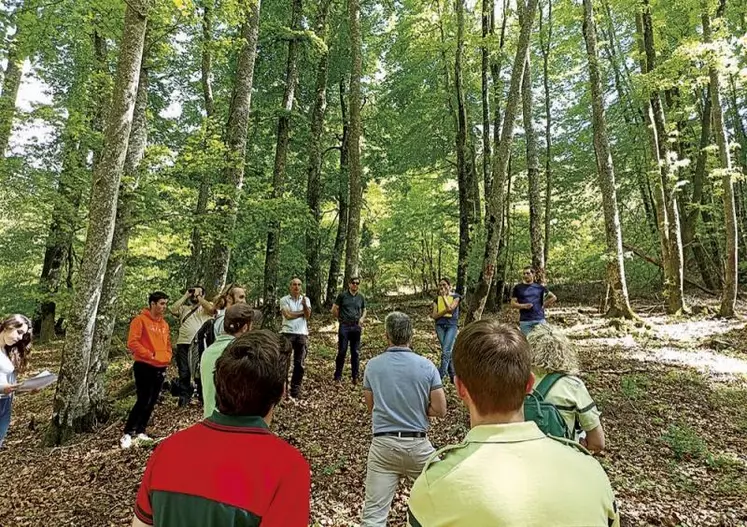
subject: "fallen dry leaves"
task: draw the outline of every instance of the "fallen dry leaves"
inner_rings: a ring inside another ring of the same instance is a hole
[[[583,376],[602,409],[609,447],[600,459],[614,484],[622,512],[624,526],[726,526],[747,525],[747,389],[740,379],[716,382],[691,368],[639,362],[628,357],[622,347],[587,345],[580,339],[580,350],[583,361]],[[151,449],[142,446],[123,451],[118,448],[122,419],[109,423],[93,434],[81,435],[73,444],[53,449],[40,447],[44,426],[50,417],[52,391],[17,398],[10,435],[0,456],[0,525],[6,527],[130,525],[134,497]],[[331,382],[337,338],[328,320],[314,320],[302,403],[283,402],[276,414],[274,430],[304,453],[312,467],[312,524],[326,526],[358,525],[363,500],[366,458],[371,435],[369,418],[363,403],[361,386],[352,386],[348,376],[340,387]],[[438,345],[427,315],[428,303],[412,301],[374,310],[364,335],[363,362],[384,348],[383,315],[396,306],[416,315],[415,349],[437,362]],[[200,407],[177,408],[176,400],[167,395],[155,411],[150,432],[159,439],[200,420]],[[469,427],[468,418],[452,388],[448,385],[449,416],[435,423],[430,436],[436,447],[461,440]],[[404,525],[409,484],[400,485],[390,516],[390,525]],[[568,309],[557,317],[566,327],[598,320],[588,309]],[[111,368],[111,394],[128,379],[126,356]],[[54,349],[36,353],[34,366],[57,368],[58,352]],[[732,336],[733,341],[744,351],[745,339]],[[127,409],[124,400],[119,413]]]

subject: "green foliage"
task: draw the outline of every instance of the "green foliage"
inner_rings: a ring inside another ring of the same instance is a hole
[[[669,447],[677,461],[688,460],[698,460],[707,458],[710,454],[707,445],[697,432],[684,423],[670,425],[666,433],[662,435],[661,439],[665,445]]]

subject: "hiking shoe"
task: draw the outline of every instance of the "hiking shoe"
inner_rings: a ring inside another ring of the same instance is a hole
[[[132,445],[132,438],[130,434],[124,434],[120,439],[120,447],[123,449],[129,449]]]
[[[136,439],[139,441],[144,441],[151,442],[154,440],[146,434],[144,433],[139,433],[138,435],[137,433]]]

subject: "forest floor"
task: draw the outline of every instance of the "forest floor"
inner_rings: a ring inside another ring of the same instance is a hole
[[[635,305],[647,325],[617,328],[600,317],[592,307],[564,305],[550,311],[549,322],[563,326],[579,346],[583,377],[602,411],[609,449],[599,459],[609,474],[619,502],[624,526],[655,525],[668,526],[747,525],[747,329],[743,320],[727,322],[704,315],[683,319],[665,317],[658,307]],[[18,397],[6,446],[0,454],[0,526],[129,526],[136,491],[152,447],[140,446],[124,451],[117,447],[122,425],[134,397],[126,397],[116,402],[114,419],[95,433],[79,436],[73,444],[56,448],[40,447],[45,425],[51,415],[52,390]],[[358,525],[363,501],[366,457],[370,439],[370,419],[365,410],[361,388],[346,381],[338,388],[331,383],[336,345],[335,326],[328,317],[314,317],[302,403],[283,402],[277,411],[273,429],[305,454],[312,467],[312,524],[327,526]],[[390,304],[372,308],[362,351],[362,363],[384,349],[383,316],[396,307],[410,313],[416,321],[415,350],[437,362],[439,347],[428,315],[428,301],[392,299]],[[175,399],[168,395],[156,409],[149,433],[160,439],[201,419],[201,407],[178,408]],[[451,386],[447,386],[449,416],[434,423],[430,436],[436,447],[462,440],[469,427],[468,417]],[[129,382],[130,360],[122,353],[109,367],[110,394]],[[34,350],[33,369],[59,369],[59,346]],[[389,525],[403,526],[409,485],[402,484],[394,501]],[[515,315],[502,313],[507,320]]]

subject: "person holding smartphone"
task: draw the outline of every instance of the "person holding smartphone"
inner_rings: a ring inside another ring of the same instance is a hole
[[[200,285],[196,285],[187,289],[183,296],[172,305],[171,312],[179,321],[179,331],[176,343],[176,360],[178,372],[178,382],[179,406],[187,406],[194,392],[190,376],[189,351],[191,342],[197,332],[207,320],[211,319],[215,313],[213,304],[204,298],[204,288]]]

